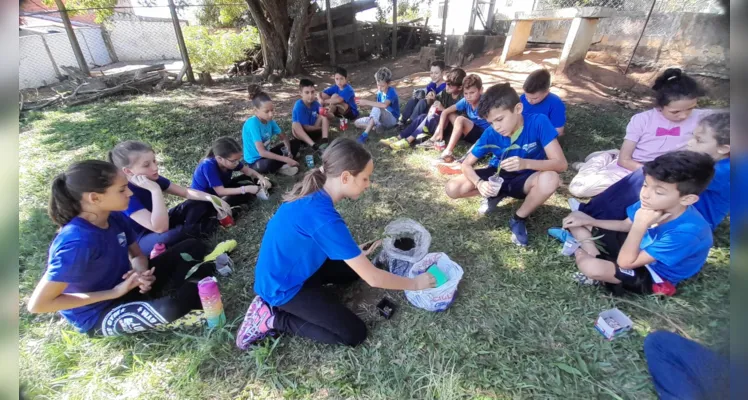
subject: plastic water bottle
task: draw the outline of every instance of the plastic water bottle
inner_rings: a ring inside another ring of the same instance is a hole
[[[198,283],[198,292],[205,314],[209,328],[213,328],[224,325],[226,321],[220,293],[217,281],[213,276],[202,279]]]
[[[166,247],[164,243],[158,243],[156,244],[155,244],[151,252],[150,253],[150,259],[154,259],[155,258],[162,253],[166,251]]]

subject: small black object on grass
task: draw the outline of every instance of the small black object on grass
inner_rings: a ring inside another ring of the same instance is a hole
[[[396,305],[386,297],[377,304],[377,308],[380,314],[386,319],[390,319],[394,313],[396,309]]]
[[[403,251],[407,251],[413,249],[415,246],[415,242],[413,238],[406,237],[402,237],[397,239],[396,239],[393,244],[396,248]]]

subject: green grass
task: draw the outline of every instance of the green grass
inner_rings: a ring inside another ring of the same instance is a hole
[[[21,120],[20,231],[20,378],[28,393],[39,398],[130,398],[165,399],[250,398],[477,399],[510,398],[654,398],[642,352],[643,336],[655,329],[676,329],[661,315],[666,315],[692,337],[710,346],[725,348],[729,322],[729,230],[723,223],[704,271],[671,299],[631,296],[627,298],[650,311],[612,300],[596,289],[578,286],[568,278],[575,268],[571,260],[558,254],[560,246],[544,234],[568,212],[564,187],[530,218],[531,245],[523,250],[511,244],[507,220],[520,203],[506,200],[495,215],[477,217],[478,200],[450,201],[442,190],[447,179],[430,170],[428,160],[435,154],[420,152],[392,154],[371,143],[375,164],[372,188],[356,202],[345,201],[338,207],[360,243],[378,237],[387,223],[398,217],[410,217],[422,223],[433,235],[431,250],[445,252],[466,270],[456,301],[447,312],[429,313],[410,306],[400,291],[387,293],[400,307],[391,321],[378,318],[373,306],[386,293],[359,283],[340,294],[370,327],[368,341],[354,349],[322,345],[288,335],[243,353],[235,349],[232,338],[253,295],[253,270],[265,224],[279,205],[280,195],[295,179],[275,178],[278,186],[270,202],[254,203],[251,212],[232,229],[219,232],[214,240],[237,239],[240,247],[231,255],[238,265],[234,276],[220,280],[229,326],[213,333],[201,328],[116,338],[92,339],[78,334],[56,315],[29,315],[24,304],[42,272],[55,229],[45,214],[49,180],[74,160],[103,156],[119,140],[137,138],[153,144],[162,160],[162,174],[181,184],[189,184],[192,170],[211,140],[221,135],[239,136],[247,106],[192,89],[150,96],[128,97],[62,110],[28,114]],[[567,136],[561,141],[570,162],[581,160],[588,152],[619,146],[631,110],[569,105]],[[598,312],[616,306],[629,315],[637,325],[631,335],[608,343],[592,328]],[[281,113],[280,127],[289,129],[287,114]],[[568,171],[562,177],[567,184],[573,175]]]

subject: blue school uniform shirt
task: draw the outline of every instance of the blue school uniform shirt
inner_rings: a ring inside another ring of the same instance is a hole
[[[524,118],[524,123],[522,132],[515,142],[520,148],[508,151],[504,156],[503,154],[504,159],[515,156],[526,159],[539,160],[546,160],[547,156],[544,149],[550,143],[557,138],[558,134],[546,116],[538,114],[536,115],[529,115]],[[511,146],[511,137],[503,136],[490,127],[486,129],[473,148],[472,154],[479,159],[490,153],[494,155],[488,165],[495,168],[499,166],[503,150]],[[485,148],[490,145],[498,146],[500,148]]]
[[[85,293],[109,290],[122,282],[122,276],[131,269],[127,246],[135,242],[136,238],[125,215],[119,212],[111,212],[108,221],[108,229],[102,229],[77,216],[63,227],[53,241],[49,248],[47,269],[44,277],[50,281],[69,284],[62,293]],[[92,329],[103,311],[112,304],[113,299],[61,311],[61,315],[80,332],[86,332]]]
[[[224,172],[220,167],[216,159],[212,157],[201,160],[194,173],[191,188],[211,194],[218,195],[212,187],[221,186],[225,187],[230,184],[233,172],[237,171],[241,171],[245,164],[241,162],[232,170]]]
[[[387,100],[390,100],[390,105],[386,109],[397,119],[399,119],[400,115],[399,97],[395,89],[390,86],[385,94],[379,90],[377,93],[377,102],[383,103]]]
[[[152,213],[153,207],[152,196],[150,191],[132,183],[128,183],[129,188],[133,194],[129,199],[128,208],[123,213],[129,217],[136,212],[145,209]],[[170,180],[160,175],[155,182],[158,184],[162,191],[167,190],[171,184]],[[140,235],[149,230],[133,220],[131,220],[131,226],[136,235]]]
[[[427,93],[433,91],[437,95],[441,93],[446,87],[446,82],[444,82],[437,86],[436,82],[431,81],[426,87],[426,91]]]
[[[709,225],[701,214],[693,207],[689,206],[681,216],[669,222],[647,229],[639,247],[656,260],[648,266],[662,278],[674,285],[697,274],[705,262],[713,243],[712,232]],[[633,222],[637,210],[641,208],[640,200],[627,208],[627,217]]]
[[[486,130],[490,126],[489,122],[479,117],[477,108],[473,108],[473,106],[464,98],[455,104],[457,111],[465,113],[468,118],[476,125],[482,130]]]
[[[701,214],[710,226],[713,231],[730,212],[730,158],[718,161],[715,165],[715,174],[706,190],[700,195],[699,200],[693,205]]]
[[[310,106],[307,107],[303,100],[298,99],[295,104],[292,113],[292,122],[297,122],[303,125],[308,125],[312,126],[315,125],[318,115],[318,111],[321,105],[316,100],[312,102]]]
[[[352,87],[347,83],[341,90],[337,85],[333,85],[322,92],[330,96],[337,94],[344,99],[345,103],[349,106],[354,116],[354,117],[358,117],[359,113],[358,108],[355,102],[355,93]]]
[[[520,99],[523,105],[523,115],[525,116],[531,114],[542,114],[547,116],[555,128],[560,128],[564,126],[566,121],[566,108],[564,103],[559,96],[552,93],[549,93],[540,103],[533,105],[527,101],[525,94],[520,95]]]
[[[272,306],[279,306],[287,303],[299,292],[302,286],[322,265],[327,259],[336,260],[347,260],[359,256],[361,252],[342,218],[335,208],[331,198],[323,189],[297,200],[282,204],[268,223],[262,242],[255,271],[255,292]]]
[[[280,134],[281,130],[275,121],[271,120],[267,123],[263,123],[257,116],[253,116],[244,123],[242,131],[243,151],[244,162],[251,164],[262,158],[259,153],[254,142],[262,142],[264,147],[269,151],[272,137]]]

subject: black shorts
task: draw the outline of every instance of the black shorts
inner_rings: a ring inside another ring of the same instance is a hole
[[[527,196],[524,191],[525,181],[537,171],[531,170],[525,170],[514,172],[507,172],[502,170],[499,175],[504,180],[498,194],[518,199],[523,199]],[[475,170],[476,174],[482,179],[486,181],[497,172],[497,168],[491,167],[484,168]]]
[[[642,294],[651,294],[654,281],[649,271],[646,267],[641,267],[633,269],[622,269],[617,263],[617,259],[621,249],[627,237],[628,233],[624,232],[611,231],[606,229],[594,228],[591,233],[594,237],[604,235],[598,241],[602,246],[605,252],[601,252],[596,258],[604,260],[614,263],[616,270],[615,277],[622,282],[618,284],[605,283],[605,287],[615,295],[621,296],[626,291]]]
[[[480,138],[485,130],[481,128],[476,124],[474,124],[474,125],[470,132],[469,132],[462,138],[467,142],[473,144],[477,142]]]

